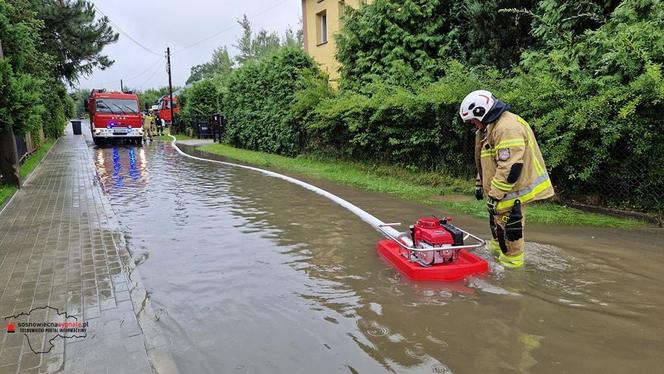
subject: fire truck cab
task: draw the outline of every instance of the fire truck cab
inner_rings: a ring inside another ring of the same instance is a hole
[[[157,105],[158,105],[159,117],[164,120],[167,125],[172,124],[172,120],[171,116],[170,105],[171,103],[169,95],[164,95],[158,100]],[[178,97],[174,95],[173,98],[174,105],[173,108],[173,113],[177,115],[180,111],[180,108],[178,104]]]
[[[107,92],[103,89],[93,89],[88,101],[88,110],[90,114],[90,119],[91,133],[95,144],[98,145],[108,142],[115,142],[124,139],[130,143],[141,144],[143,135],[142,122],[142,118],[139,108],[138,96],[132,93],[118,92]]]

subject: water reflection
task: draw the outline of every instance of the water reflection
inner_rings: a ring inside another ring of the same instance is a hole
[[[147,160],[145,154],[145,150],[141,147],[117,146],[104,148],[100,147],[95,149],[95,163],[98,173],[106,192],[112,194],[116,191],[122,191],[126,186],[127,178],[131,179],[131,188],[138,188],[145,187],[147,180]]]
[[[661,361],[662,331],[657,312],[662,312],[661,282],[653,268],[640,264],[640,274],[655,277],[648,283],[621,270],[620,266],[634,268],[634,259],[608,249],[601,257],[530,243],[528,268],[513,272],[497,272],[488,277],[453,283],[409,282],[377,256],[373,247],[380,236],[354,216],[324,198],[289,183],[248,171],[185,159],[162,142],[139,149],[122,147],[96,150],[96,162],[103,184],[126,231],[130,234],[130,246],[142,262],[141,271],[164,328],[172,340],[172,349],[183,371],[223,372],[232,370],[325,372],[332,371],[456,372],[595,371],[598,367],[656,369]],[[386,219],[407,222],[422,212],[421,208],[375,195],[357,193],[346,197]],[[649,260],[662,261],[662,253],[654,253]],[[586,359],[591,353],[598,361]],[[634,326],[648,326],[647,331]]]

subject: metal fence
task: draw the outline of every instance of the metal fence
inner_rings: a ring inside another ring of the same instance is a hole
[[[623,154],[616,155],[615,160],[603,162],[593,176],[587,180],[581,180],[575,175],[571,175],[560,168],[548,169],[556,192],[555,201],[576,208],[623,217],[632,217],[646,220],[664,226],[664,164],[659,166],[651,160],[642,159],[643,169],[632,169],[626,168],[620,163],[624,158],[637,156],[627,154],[626,149]],[[469,148],[464,151],[463,161],[471,174],[465,174],[462,176],[471,178],[475,176],[474,149]],[[592,165],[593,160],[588,160],[588,165]],[[544,156],[546,162],[548,157]],[[552,166],[547,162],[548,167]]]
[[[206,116],[199,116],[191,118],[177,118],[174,125],[174,133],[179,134],[184,134],[195,137],[199,139],[213,139],[213,141],[221,142],[225,133],[226,125],[226,120],[221,114],[213,114]]]

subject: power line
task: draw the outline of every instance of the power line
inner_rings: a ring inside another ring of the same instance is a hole
[[[122,78],[126,81],[129,81],[134,80],[143,76],[154,69],[162,59],[164,57],[160,57],[162,58],[159,58],[149,65],[149,67],[137,75],[126,78]],[[116,83],[117,79],[112,81],[108,81],[99,83],[96,83],[96,85],[102,86],[107,84]]]
[[[161,65],[157,66],[155,66],[155,68],[152,72],[149,77],[136,87],[141,87],[143,86],[151,80],[160,69],[163,66]]]
[[[154,51],[148,48],[144,45],[138,41],[129,34],[122,29],[118,24],[114,22],[95,4],[92,6],[104,16],[108,18],[109,22],[110,23],[122,34],[132,41],[137,45],[146,51],[150,53],[155,55],[162,56],[162,54]]]
[[[177,50],[178,51],[172,51],[171,54],[172,55],[196,46],[201,44],[222,34],[233,29],[239,25],[237,23],[233,23],[232,25],[219,31],[214,34],[209,36],[194,43]],[[283,4],[289,0],[282,0],[269,7],[264,9],[261,11],[250,16],[249,18],[253,18],[268,12],[273,9]]]
[[[133,80],[143,76],[144,75],[150,71],[161,62],[162,62],[163,56],[156,60],[146,69],[142,72],[132,77],[126,79],[131,80]]]

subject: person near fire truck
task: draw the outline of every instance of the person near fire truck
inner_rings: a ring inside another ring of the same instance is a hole
[[[478,174],[475,190],[475,195],[478,200],[486,199],[492,236],[490,248],[499,263],[506,267],[517,268],[524,265],[524,234],[525,204],[552,197],[554,192],[540,149],[530,125],[523,119],[517,115],[508,111],[509,105],[496,98],[490,91],[478,90],[470,93],[464,98],[460,107],[460,117],[466,123],[470,123],[476,127],[475,157]]]
[[[162,118],[160,118],[159,114],[156,114],[155,118],[155,122],[157,133],[158,136],[162,136],[164,127]]]
[[[151,142],[153,140],[153,136],[155,136],[156,129],[155,126],[155,117],[153,113],[148,111],[148,115],[143,116],[143,127],[144,131],[143,134],[143,139],[147,144],[147,140],[148,138]]]

